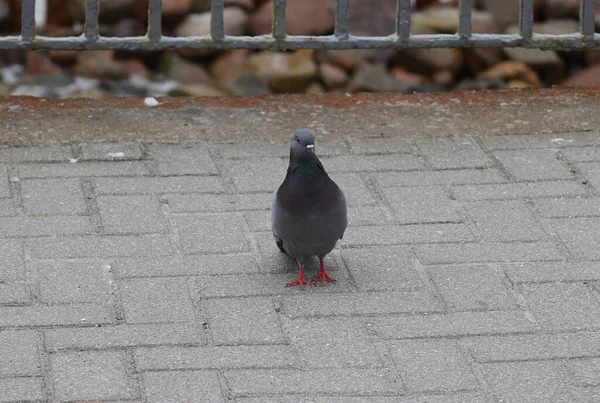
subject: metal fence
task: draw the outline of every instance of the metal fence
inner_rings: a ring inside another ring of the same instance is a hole
[[[349,33],[349,0],[336,0],[336,21],[334,34],[323,36],[297,36],[286,35],[286,0],[275,0],[273,28],[271,35],[249,36],[229,36],[224,34],[224,0],[212,0],[210,34],[204,36],[176,37],[162,36],[161,31],[161,0],[150,0],[147,34],[145,36],[120,38],[100,36],[98,26],[99,0],[86,0],[86,16],[83,35],[75,37],[45,37],[35,35],[35,0],[22,0],[22,27],[20,36],[0,36],[0,48],[57,49],[117,49],[136,50],[197,49],[207,48],[218,49],[246,48],[253,49],[293,49],[306,48],[329,49],[408,48],[472,47],[515,47],[570,50],[575,49],[600,49],[600,35],[595,32],[594,0],[580,0],[580,32],[564,35],[544,35],[533,32],[534,15],[533,0],[520,0],[520,29],[518,35],[472,33],[471,17],[473,0],[460,0],[458,28],[456,34],[410,35],[411,0],[397,0],[396,32],[386,36],[354,36]]]

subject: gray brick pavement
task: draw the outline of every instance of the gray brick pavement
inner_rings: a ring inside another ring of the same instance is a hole
[[[171,144],[88,141],[37,147],[0,147],[0,401],[269,402],[405,402],[598,401],[600,394],[600,270],[598,242],[599,133],[557,133],[549,135],[461,137],[352,137],[320,140],[317,150],[326,167],[348,196],[350,223],[345,236],[325,263],[337,283],[302,290],[283,287],[296,275],[297,265],[276,249],[270,231],[271,193],[285,175],[288,134],[279,143],[223,141]],[[306,265],[309,277],[317,271],[316,260]]]

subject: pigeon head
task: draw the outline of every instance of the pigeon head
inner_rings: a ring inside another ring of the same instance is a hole
[[[315,143],[316,137],[314,132],[308,129],[298,129],[292,136],[291,141],[290,154],[291,158],[300,161],[309,161],[314,159],[315,155]]]

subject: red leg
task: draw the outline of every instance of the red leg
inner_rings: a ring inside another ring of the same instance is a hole
[[[331,282],[335,282],[336,280],[329,276],[326,271],[323,260],[321,258],[320,260],[320,269],[317,275],[314,280],[314,282],[320,282],[324,283]]]
[[[314,283],[307,280],[304,275],[304,271],[303,266],[299,265],[299,274],[298,279],[294,281],[287,284],[287,287],[290,287],[298,285],[302,287],[305,285],[314,286]]]

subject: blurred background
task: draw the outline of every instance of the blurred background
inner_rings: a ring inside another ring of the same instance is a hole
[[[274,93],[377,92],[398,92],[403,93],[559,86],[600,86],[600,51],[561,52],[546,50],[512,48],[498,49],[438,49],[335,51],[302,50],[290,52],[235,50],[224,51],[202,50],[148,52],[114,51],[54,51],[0,50],[0,96],[28,95],[52,98],[82,97],[95,99],[116,96],[195,96],[250,95]],[[144,36],[147,28],[148,0],[100,0],[100,34],[109,37]],[[50,36],[77,36],[81,34],[86,0],[36,0],[36,34]],[[335,0],[287,0],[286,25],[288,35],[324,35],[333,33],[335,16]],[[163,0],[163,34],[171,36],[205,35],[210,32],[210,0]],[[271,33],[274,0],[225,0],[225,33],[229,35],[257,35]],[[384,36],[394,32],[397,0],[350,0],[350,33],[354,35]],[[414,0],[411,32],[415,34],[456,33],[458,18],[458,0]],[[473,33],[517,33],[519,0],[475,0],[472,21]],[[566,34],[578,31],[579,0],[535,0],[535,33]],[[0,0],[0,36],[18,34],[20,30],[21,0]],[[596,28],[600,27],[600,4],[596,1]]]

